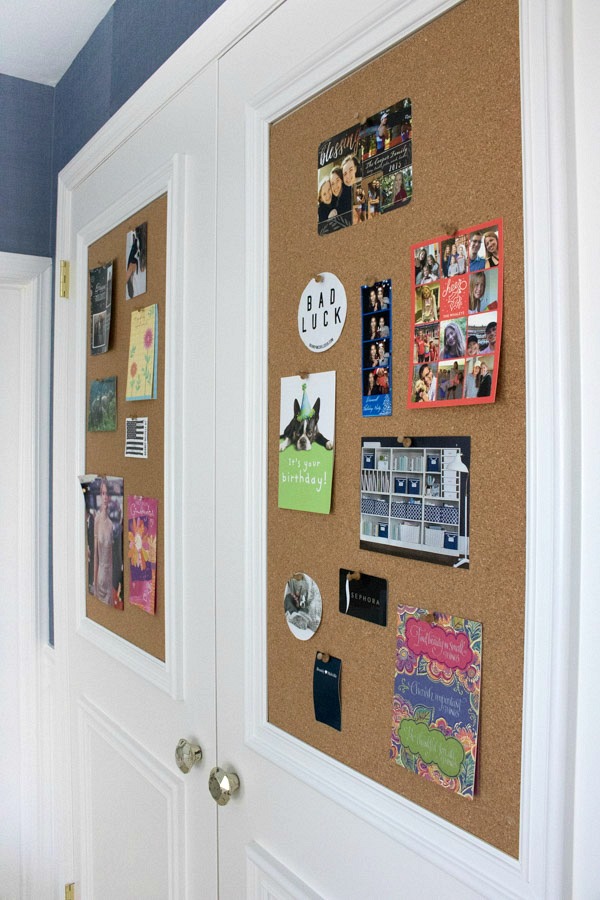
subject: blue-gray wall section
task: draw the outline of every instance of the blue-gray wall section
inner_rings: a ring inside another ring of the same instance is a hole
[[[53,106],[54,90],[50,87],[0,74],[0,251],[43,256],[50,255],[51,216],[52,212],[51,191]]]
[[[221,4],[224,0],[117,0],[78,55],[55,89],[0,74],[0,251],[42,255],[54,255],[57,174],[100,128],[153,73]]]

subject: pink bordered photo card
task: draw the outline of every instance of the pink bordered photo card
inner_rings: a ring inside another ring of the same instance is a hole
[[[495,401],[499,369],[502,322],[503,278],[503,227],[501,218],[411,245],[411,325],[408,396],[407,408],[485,404]]]

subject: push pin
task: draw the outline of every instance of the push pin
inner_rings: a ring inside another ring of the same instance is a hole
[[[412,445],[412,438],[410,437],[402,437],[400,441],[405,448],[410,448]]]
[[[322,662],[325,663],[329,662],[330,658],[329,654],[318,650],[317,655],[317,659]]]

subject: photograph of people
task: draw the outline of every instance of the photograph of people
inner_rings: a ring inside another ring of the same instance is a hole
[[[479,360],[475,359],[470,361],[469,360],[465,382],[465,386],[464,399],[471,399],[477,397],[480,383],[480,376],[481,368]]]
[[[422,271],[427,262],[427,247],[422,247],[415,251],[415,283],[419,285],[422,275]]]
[[[375,370],[375,376],[376,384],[379,390],[379,394],[387,394],[389,391],[389,384],[388,369],[385,367],[380,367]]]
[[[485,258],[480,254],[482,243],[482,234],[478,231],[474,231],[469,238],[469,248],[468,253],[469,271],[477,271],[485,268]]]
[[[340,166],[334,166],[329,176],[332,192],[331,210],[329,214],[329,218],[335,216],[340,217],[340,224],[345,226],[351,224],[352,200],[352,188],[344,183],[343,171]]]
[[[362,288],[363,292],[364,311],[368,313],[373,313],[379,311],[382,307],[378,304],[376,290],[374,286],[371,287],[365,286]]]
[[[379,386],[376,382],[376,370],[372,370],[364,374],[364,396],[380,395],[381,391]]]
[[[379,214],[380,200],[381,200],[380,183],[378,179],[368,182],[368,218],[370,219]]]
[[[113,598],[113,528],[109,513],[109,493],[106,478],[100,478],[100,486],[99,499],[100,505],[94,520],[94,576],[93,580],[94,594],[101,602],[112,606]]]
[[[379,337],[378,325],[378,321],[376,316],[372,316],[365,319],[365,322],[368,322],[368,332],[364,339],[372,341]]]
[[[469,313],[474,314],[481,313],[488,310],[496,310],[498,305],[498,271],[477,271],[469,275]]]
[[[424,323],[433,322],[438,320],[438,305],[437,301],[439,288],[431,288],[427,285],[416,288],[416,312],[415,321]]]
[[[465,356],[466,342],[466,319],[459,319],[446,322],[441,325],[443,330],[441,339],[442,343],[442,348],[440,354],[440,359],[443,360],[460,358]]]
[[[329,177],[324,177],[319,181],[318,196],[318,219],[319,223],[326,221],[328,219],[332,209],[332,200],[333,196]]]
[[[378,355],[378,365],[388,367],[389,365],[389,353],[387,349],[387,341],[382,341],[377,345]]]
[[[448,277],[449,273],[448,268],[449,270],[450,261],[452,253],[452,245],[446,242],[443,246],[442,263],[442,272],[444,277]]]
[[[380,123],[377,129],[376,136],[376,149],[377,153],[382,152],[386,146],[386,141],[389,141],[390,132],[387,126],[388,118],[388,112],[382,112],[380,119]]]
[[[497,231],[491,230],[484,233],[483,239],[485,254],[485,265],[486,269],[497,267],[499,263],[499,245]]]
[[[368,345],[368,347],[365,352],[365,368],[371,368],[376,367],[379,363],[379,358],[377,344],[373,343]]]
[[[393,200],[393,205],[404,203],[408,198],[408,194],[405,183],[404,174],[400,171],[396,176]]]
[[[496,321],[491,321],[486,325],[485,336],[487,341],[487,345],[482,350],[483,353],[490,354],[495,353],[496,349],[497,323]]]
[[[463,373],[462,368],[460,370],[458,364],[455,360],[446,386],[446,400],[454,399],[453,400],[462,398]]]
[[[390,332],[389,326],[386,321],[386,315],[381,315],[378,321],[377,328],[377,334],[379,338],[384,339],[389,338]]]
[[[421,396],[421,400],[414,398],[414,402],[426,401],[430,402],[436,399],[437,380],[435,367],[426,363],[414,368],[414,375],[415,382],[413,388],[413,390],[416,395],[416,386],[419,381],[423,382],[427,388],[427,392],[426,396]]]
[[[477,393],[477,397],[488,397],[491,395],[492,381],[492,377],[488,368],[486,361],[482,359],[481,363],[480,380]]]
[[[133,230],[127,233],[126,244],[126,252],[128,260],[126,274],[126,299],[132,299],[146,292],[146,263],[147,223],[142,223]]]
[[[475,357],[479,355],[480,349],[478,339],[476,334],[470,333],[467,340],[467,357]]]
[[[385,289],[384,284],[378,284],[376,288],[377,296],[377,301],[379,305],[379,309],[386,310],[389,306],[389,292],[387,294]]]

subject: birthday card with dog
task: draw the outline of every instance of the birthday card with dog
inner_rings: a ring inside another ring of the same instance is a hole
[[[281,378],[278,506],[282,508],[328,514],[330,511],[334,458],[335,407],[335,371],[307,374]]]

